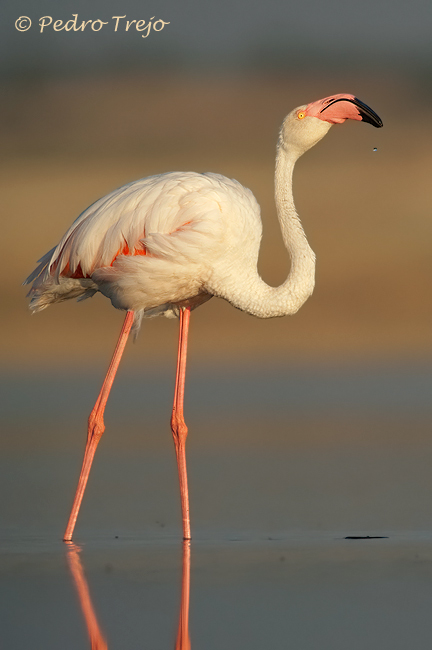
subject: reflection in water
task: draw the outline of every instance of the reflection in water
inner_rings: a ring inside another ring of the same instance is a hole
[[[67,560],[78,596],[91,643],[91,650],[108,650],[108,646],[100,629],[91,599],[89,590],[80,558],[79,556],[80,548],[72,542],[65,542],[67,545]],[[182,580],[180,614],[175,650],[190,650],[189,625],[190,576],[190,540],[183,540]]]
[[[178,631],[175,650],[190,650],[189,625],[189,611],[190,589],[190,540],[184,540],[183,545],[182,583],[180,613]]]
[[[79,556],[80,548],[71,542],[65,542],[67,545],[67,557],[68,563],[81,606],[91,643],[91,650],[108,650],[107,644],[100,629],[91,599],[88,586]]]

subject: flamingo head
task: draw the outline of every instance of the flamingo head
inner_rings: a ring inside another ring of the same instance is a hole
[[[298,107],[289,113],[283,123],[280,135],[280,145],[287,149],[294,150],[300,155],[316,144],[328,131],[333,124],[340,124],[349,119],[367,122],[378,128],[384,126],[381,118],[367,105],[353,95],[349,94],[336,94],[314,102]]]
[[[367,105],[353,95],[347,94],[337,94],[308,104],[303,111],[298,111],[297,117],[301,119],[301,115],[315,117],[331,124],[338,124],[343,123],[346,119],[361,120],[369,123],[376,127],[382,127],[383,123],[379,116]]]

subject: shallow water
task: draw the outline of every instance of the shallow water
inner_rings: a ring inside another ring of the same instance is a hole
[[[432,538],[426,535],[400,536],[390,533],[390,540],[348,541],[332,535],[313,535],[233,541],[197,539],[192,545],[192,563],[189,631],[192,648],[229,649],[235,647],[260,648],[265,647],[306,649],[355,648],[421,648],[429,646],[432,633],[430,610],[432,595]],[[121,537],[117,540],[101,538],[84,543],[79,555],[101,636],[110,648],[174,648],[180,608],[181,578],[181,546],[178,541],[154,538],[150,541]],[[38,538],[21,542],[14,551],[3,555],[1,564],[2,646],[9,648],[89,648],[90,644],[82,610],[76,593],[74,579],[67,562],[68,549],[60,543]]]
[[[192,648],[265,647],[307,649],[377,648],[381,650],[429,647],[432,632],[430,610],[432,603],[432,446],[430,438],[432,372],[427,367],[383,368],[298,368],[291,374],[270,367],[242,374],[233,370],[208,377],[205,372],[191,372],[187,387],[187,408],[192,527],[189,633]],[[91,648],[88,629],[91,610],[101,637],[93,637],[93,648],[175,648],[182,591],[182,550],[175,462],[168,424],[172,386],[170,372],[151,377],[120,375],[106,416],[107,431],[101,442],[77,526],[74,550],[60,542],[77,479],[85,437],[85,419],[98,388],[98,376],[14,377],[2,381],[4,434],[1,440],[1,549],[0,562],[1,646],[7,648]],[[347,535],[386,535],[388,539],[346,540]],[[181,648],[188,648],[185,631]]]

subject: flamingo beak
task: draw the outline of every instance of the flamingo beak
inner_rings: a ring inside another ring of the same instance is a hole
[[[351,102],[357,109],[360,116],[356,118],[371,124],[378,129],[384,125],[380,117],[368,106],[363,102],[357,98],[353,96],[346,96],[344,97],[335,98],[334,101],[329,102],[320,112],[320,115],[329,108],[338,102]],[[325,120],[325,117],[321,118]]]

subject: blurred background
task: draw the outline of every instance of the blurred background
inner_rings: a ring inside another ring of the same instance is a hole
[[[429,133],[432,107],[430,23],[432,12],[429,2],[322,2],[311,0],[302,3],[196,2],[123,3],[121,13],[114,2],[77,2],[9,2],[3,10],[0,67],[3,100],[0,109],[3,220],[2,355],[6,366],[29,368],[83,367],[107,361],[122,318],[101,295],[82,304],[63,304],[30,318],[20,283],[84,208],[110,190],[132,180],[170,170],[214,171],[235,178],[253,190],[262,208],[264,227],[260,272],[269,284],[281,284],[290,268],[281,240],[273,200],[273,177],[276,139],[282,119],[293,107],[336,92],[353,92],[381,115],[386,127],[379,131],[366,124],[349,123],[337,128],[297,164],[294,190],[297,207],[318,260],[316,293],[295,317],[265,321],[254,319],[215,299],[193,314],[191,359],[210,364],[254,356],[270,362],[364,360],[422,359],[431,354],[430,245],[432,230],[429,197],[430,158]],[[160,319],[146,323],[137,344],[129,350],[128,363],[142,364],[143,355],[157,365],[173,357],[177,325]],[[38,21],[43,15],[67,22],[76,13],[78,22],[100,19],[109,23],[99,31],[54,31],[51,25],[41,33]],[[170,23],[144,39],[138,31],[125,31],[123,18],[115,33],[113,15]],[[16,18],[25,15],[32,19],[32,28],[21,33],[13,26]]]
[[[228,448],[255,444],[257,449],[338,449],[381,446],[384,459],[395,445],[424,450],[429,445],[432,284],[430,191],[432,94],[431,7],[429,2],[362,1],[251,2],[247,0],[134,2],[69,1],[9,2],[3,6],[0,48],[2,99],[0,106],[2,229],[1,333],[5,432],[3,450],[27,456],[37,475],[36,454],[52,449],[76,454],[63,490],[71,492],[80,461],[87,417],[97,394],[124,317],[102,295],[76,305],[72,300],[31,317],[21,284],[41,256],[55,244],[80,212],[111,189],[138,178],[171,170],[216,171],[250,186],[262,207],[264,233],[259,268],[267,283],[279,285],[289,272],[289,260],[282,244],[273,199],[274,150],[281,120],[295,106],[338,92],[353,92],[383,117],[384,129],[353,121],[333,128],[327,138],[299,161],[294,178],[295,201],[317,260],[316,291],[296,316],[266,321],[254,319],[216,298],[193,312],[186,411],[194,432],[190,437],[191,454],[205,448],[228,455]],[[104,443],[107,452],[154,448],[170,454],[169,418],[177,341],[177,322],[160,318],[144,322],[138,341],[128,345],[106,417],[112,432]],[[45,15],[64,23],[77,14],[77,24],[89,19],[108,22],[100,31],[54,31],[52,24],[40,34],[39,19]],[[115,33],[113,15],[168,24],[144,38],[122,18]],[[14,23],[21,15],[30,17],[33,27],[20,33]]]
[[[334,127],[326,138],[298,162],[293,182],[296,205],[317,260],[316,291],[296,316],[266,321],[242,313],[215,298],[193,312],[185,407],[193,536],[191,635],[207,648],[243,647],[350,648],[428,647],[430,643],[430,533],[432,381],[432,217],[430,208],[432,111],[431,0],[314,0],[294,1],[102,0],[7,0],[2,3],[0,32],[0,175],[2,211],[1,325],[0,560],[3,638],[8,647],[87,648],[86,634],[64,560],[61,539],[79,474],[86,435],[86,425],[124,319],[101,295],[78,304],[70,300],[31,317],[21,283],[85,207],[111,190],[134,179],[171,170],[215,171],[236,179],[253,190],[262,208],[264,234],[258,269],[269,284],[279,285],[290,269],[281,240],[272,193],[276,140],[284,116],[296,106],[342,91],[355,94],[383,118],[383,130],[356,121]],[[180,580],[180,517],[176,468],[169,426],[177,345],[178,322],[160,318],[144,322],[137,343],[128,343],[106,412],[106,427],[75,532],[103,631],[121,647],[141,647],[144,639],[155,647],[169,647],[175,633]],[[54,31],[54,21],[71,21],[76,13],[78,21],[106,21],[99,31]],[[165,21],[145,38],[125,20]],[[343,539],[354,534],[389,536],[364,547]],[[27,15],[32,28],[19,32],[14,22]],[[38,22],[46,15],[54,20],[41,34]],[[115,32],[113,16],[126,16]]]

